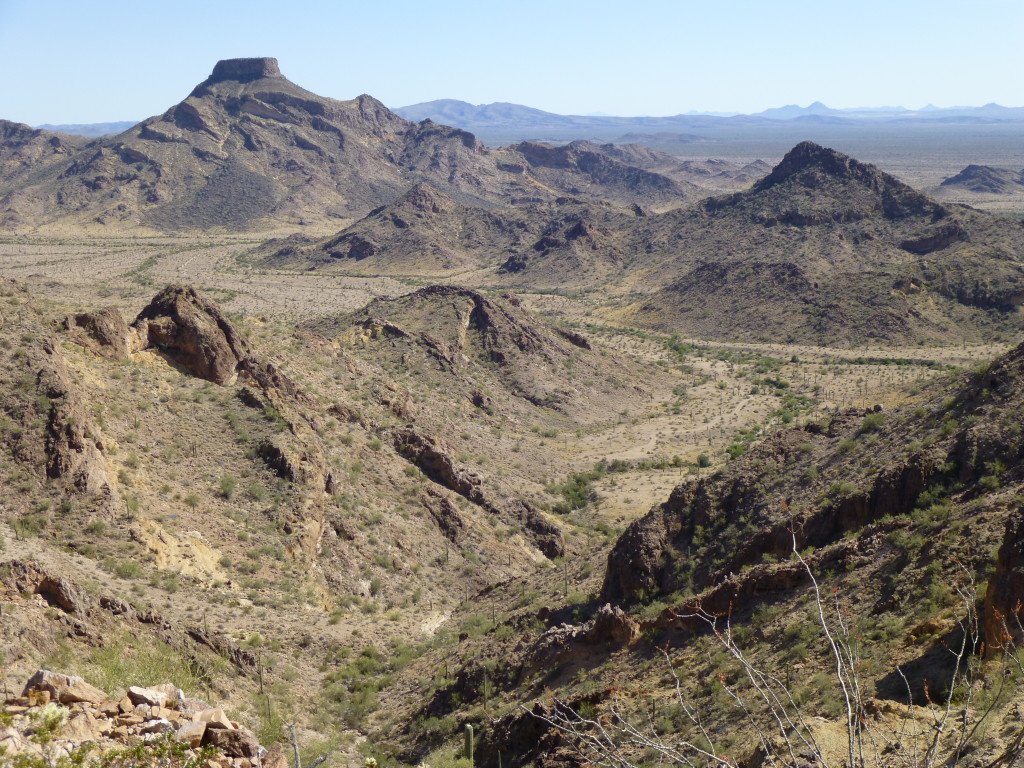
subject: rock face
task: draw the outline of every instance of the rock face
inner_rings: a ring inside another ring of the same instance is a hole
[[[237,375],[239,364],[249,356],[248,345],[216,305],[198,294],[193,287],[171,286],[158,293],[147,307],[142,310],[132,325],[142,341],[142,348],[158,348],[195,375],[222,385],[233,382]]]
[[[985,598],[984,631],[986,655],[997,656],[1008,648],[1019,648],[1024,636],[1021,622],[1024,617],[1024,606],[1021,601],[1024,596],[1024,514],[1018,509],[1007,521],[1003,541],[998,553],[995,571],[989,582]]]
[[[132,335],[130,328],[118,310],[112,306],[95,311],[70,315],[64,320],[64,328],[71,333],[73,340],[99,354],[117,359],[125,359],[133,352]]]
[[[107,476],[102,437],[73,384],[60,348],[53,339],[43,339],[38,354],[29,354],[27,361],[35,373],[37,393],[49,403],[45,431],[46,472],[50,478],[62,480],[77,490],[88,493],[113,493]]]
[[[234,382],[243,368],[260,387],[285,389],[292,396],[298,397],[299,393],[290,382],[271,365],[260,363],[252,358],[248,344],[215,303],[200,294],[191,286],[171,285],[157,294],[129,326],[115,308],[106,308],[96,311],[68,316],[63,323],[74,340],[101,355],[122,359],[145,349],[158,349],[193,375],[222,385]]]
[[[217,62],[210,76],[202,85],[208,85],[229,80],[241,82],[248,82],[262,78],[282,77],[277,58],[259,57],[257,58],[244,58],[221,60]]]

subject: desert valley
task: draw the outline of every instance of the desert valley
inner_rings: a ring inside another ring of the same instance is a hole
[[[274,58],[225,59],[177,105],[111,135],[81,136],[0,120],[0,635],[0,764],[26,768],[91,765],[217,768],[426,765],[433,766],[1012,766],[1024,759],[1024,603],[1024,191],[1018,111],[859,117],[821,109],[752,119],[575,119],[512,106],[433,102],[392,110],[368,94],[344,101],[315,94],[286,79]],[[898,125],[888,143],[870,138],[883,117]],[[825,145],[822,135],[865,150],[860,158]]]

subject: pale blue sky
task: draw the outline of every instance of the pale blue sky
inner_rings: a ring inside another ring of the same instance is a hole
[[[692,110],[750,112],[784,104],[822,101],[833,107],[892,105],[1024,105],[1019,36],[1024,26],[1024,3],[1020,0],[860,0],[846,4],[801,1],[648,0],[644,2],[570,2],[526,0],[510,3],[467,2],[463,0],[368,2],[297,0],[282,2],[219,0],[96,0],[0,0],[0,118],[35,124],[143,119],[183,99],[220,58],[275,55],[288,79],[321,95],[347,100],[365,91],[392,107],[449,97],[476,103],[509,101],[560,113],[675,114]]]

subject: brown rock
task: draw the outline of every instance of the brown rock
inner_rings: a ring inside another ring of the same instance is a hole
[[[267,753],[262,759],[262,768],[289,768],[289,762],[283,744],[279,742],[271,747]]]
[[[223,385],[235,380],[240,363],[249,357],[248,345],[214,303],[199,295],[193,287],[169,286],[154,297],[132,323],[144,340],[144,347],[159,349],[196,376]]]
[[[101,355],[117,359],[126,359],[133,350],[131,342],[133,333],[119,311],[113,307],[108,307],[96,311],[67,316],[63,325],[70,333],[72,338],[77,343]]]
[[[174,731],[172,723],[166,719],[162,718],[149,721],[139,730],[143,734],[165,734]]]
[[[179,740],[185,742],[191,747],[199,747],[202,743],[207,727],[207,723],[200,721],[183,722],[178,730],[176,735]]]
[[[75,715],[69,719],[61,729],[59,734],[61,738],[77,742],[91,741],[101,737],[103,729],[102,724],[90,715],[83,712]]]
[[[1024,595],[1024,511],[1016,510],[1007,520],[1003,541],[998,553],[995,571],[988,584],[984,608],[984,633],[986,656],[993,657],[1002,653],[1003,649],[1017,647],[1024,639],[1024,632],[1020,630],[1024,616],[1024,604],[1020,601]]]
[[[259,749],[258,741],[251,733],[244,729],[208,728],[203,739],[203,745],[210,745],[219,749],[226,755],[232,757],[240,757],[257,758]]]
[[[40,707],[45,705],[51,701],[52,697],[51,692],[47,690],[33,690],[28,693],[27,699],[28,701],[28,707]]]
[[[144,704],[154,707],[162,707],[166,701],[167,697],[165,693],[153,689],[134,686],[127,688],[127,696],[133,704],[137,705]]]
[[[630,646],[640,638],[640,627],[638,622],[626,614],[618,607],[613,607],[607,603],[598,609],[594,617],[593,625],[587,633],[587,641],[594,643],[610,640],[619,646]]]
[[[167,706],[181,701],[185,698],[183,691],[172,683],[165,683],[151,686],[147,689],[165,694],[165,701]]]
[[[212,708],[199,713],[193,717],[193,721],[206,723],[210,729],[232,729],[232,723],[221,708]]]
[[[87,594],[74,584],[63,577],[57,577],[47,574],[37,586],[35,591],[50,603],[69,613],[80,615],[85,615],[89,613],[90,600]]]
[[[195,714],[206,710],[211,709],[211,705],[205,701],[193,698],[183,698],[178,705],[178,711],[183,714]]]
[[[26,684],[23,695],[28,695],[33,689],[48,692],[52,698],[63,704],[67,704],[75,702],[86,702],[97,706],[107,700],[106,693],[86,683],[82,678],[63,675],[42,669],[35,672]]]

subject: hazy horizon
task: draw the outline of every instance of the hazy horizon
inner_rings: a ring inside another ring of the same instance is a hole
[[[456,0],[441,7],[400,1],[383,8],[351,3],[297,0],[287,5],[229,0],[211,5],[192,0],[153,6],[114,0],[97,7],[60,0],[44,5],[23,0],[0,1],[0,60],[9,74],[0,98],[0,117],[30,124],[82,124],[145,119],[182,100],[220,58],[274,56],[288,79],[318,94],[344,100],[365,92],[396,108],[449,97],[476,105],[505,101],[564,115],[668,116],[692,112],[752,114],[769,108],[820,101],[837,110],[873,105],[1014,106],[1024,104],[1014,45],[993,45],[993,31],[1018,28],[1024,20],[1024,4],[999,1],[976,4],[968,11],[951,1],[893,3],[867,0],[855,9],[791,0],[770,6],[747,0],[720,7],[656,0],[631,13],[610,2],[552,4],[526,0],[507,10],[483,14],[478,4]]]

